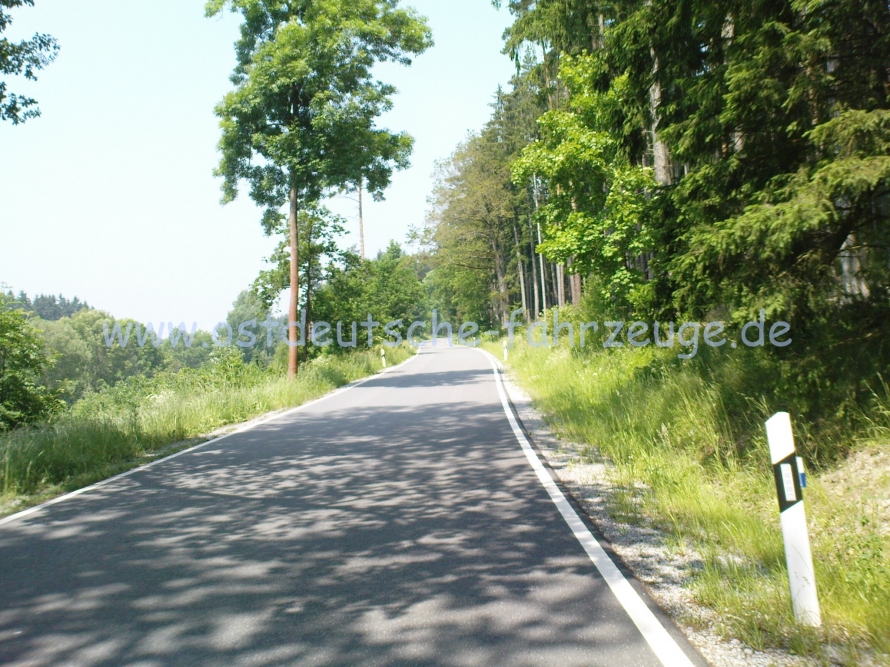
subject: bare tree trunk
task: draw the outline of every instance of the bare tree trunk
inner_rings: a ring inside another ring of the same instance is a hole
[[[580,275],[573,273],[569,273],[569,284],[571,300],[573,305],[579,305],[581,297],[581,288]],[[571,203],[572,208],[574,212],[577,212],[577,206],[575,198],[573,196]],[[574,257],[569,257],[566,266],[571,267],[573,264]]]
[[[728,14],[721,33],[724,43],[724,52],[733,44],[734,38],[734,20],[732,14]],[[733,147],[735,153],[741,153],[744,149],[745,142],[743,133],[738,130],[733,130],[730,135]],[[730,59],[726,59],[727,64]]]
[[[547,311],[547,289],[545,271],[545,263],[542,254],[538,252],[538,256],[541,273],[541,284],[542,292],[541,294],[543,310]],[[533,190],[535,209],[537,211],[539,207],[539,196],[536,173],[533,176]],[[538,245],[542,243],[542,237],[540,224],[538,221],[537,226]]]
[[[494,256],[497,282],[497,287],[499,296],[498,303],[498,310],[500,311],[502,324],[506,324],[507,318],[506,314],[508,297],[506,285],[506,272],[504,266],[504,259],[494,239],[491,243]]]
[[[839,254],[841,269],[841,278],[843,297],[845,304],[856,300],[870,298],[871,292],[863,277],[863,267],[867,260],[865,252],[859,247],[855,234],[851,234],[845,239]]]
[[[290,191],[290,203],[289,220],[291,253],[290,266],[290,295],[288,333],[289,343],[288,379],[294,380],[298,372],[297,324],[298,320],[299,280],[298,213],[298,198],[296,188],[292,187]]]
[[[580,305],[581,297],[581,278],[579,274],[575,273],[569,273],[569,282],[572,305]],[[568,267],[573,265],[573,258],[570,258],[567,263]]]
[[[546,263],[541,253],[539,251],[538,255],[541,272],[542,301],[542,305],[544,312],[548,309],[546,273],[545,268]],[[542,243],[540,223],[537,223],[538,244]]]
[[[515,248],[517,259],[517,267],[520,285],[522,306],[526,321],[529,319],[529,312],[526,288],[524,263],[520,247],[520,241],[515,221],[513,227],[515,242]]]
[[[530,244],[531,272],[530,276],[533,287],[534,307],[533,315],[535,319],[541,311],[540,308],[540,301],[539,288],[537,278],[537,268],[535,260],[535,248],[534,239],[530,217],[527,218],[530,236],[529,239]]]
[[[649,90],[650,113],[652,118],[652,130],[651,130],[655,176],[658,183],[662,185],[670,185],[672,181],[669,152],[666,145],[660,140],[658,132],[659,122],[659,108],[661,104],[661,90],[660,83],[655,78]],[[659,64],[653,48],[649,50],[653,58],[653,78],[658,76]]]
[[[551,283],[551,294],[554,305],[559,306],[558,269],[556,262],[550,262],[549,264]]]
[[[313,229],[311,220],[309,220],[304,231],[307,242],[306,267],[306,271],[305,275],[306,281],[306,289],[307,293],[305,303],[305,310],[307,318],[307,323],[311,324],[312,319],[311,306],[311,288],[312,282],[311,277],[313,253],[312,244],[312,239]]]
[[[363,216],[363,177],[361,177],[358,184],[358,200],[359,222],[360,250],[360,256],[362,261],[364,261],[366,256],[365,247]]]

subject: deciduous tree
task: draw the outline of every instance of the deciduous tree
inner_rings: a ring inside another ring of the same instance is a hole
[[[210,17],[229,7],[243,15],[240,40],[236,43],[237,64],[232,78],[235,88],[216,109],[222,125],[221,160],[217,173],[224,178],[224,201],[235,199],[241,179],[249,181],[251,198],[266,209],[266,230],[271,229],[281,207],[289,202],[290,288],[290,340],[289,377],[297,373],[297,331],[299,287],[299,243],[298,212],[301,205],[318,201],[325,191],[364,178],[370,191],[379,193],[388,183],[393,168],[406,165],[411,145],[410,137],[377,128],[374,121],[390,107],[394,88],[373,78],[372,69],[376,62],[389,61],[409,65],[412,57],[432,45],[429,27],[413,10],[399,8],[397,0],[210,0],[206,7]]]
[[[15,42],[0,36],[0,75],[22,76],[30,80],[37,80],[36,72],[42,69],[54,60],[59,50],[58,42],[51,36],[39,33],[27,40]],[[8,120],[15,125],[40,115],[36,99],[15,94],[7,90],[7,83],[0,79],[0,121]],[[34,5],[34,0],[0,0],[0,35],[12,23],[12,17],[5,9]]]

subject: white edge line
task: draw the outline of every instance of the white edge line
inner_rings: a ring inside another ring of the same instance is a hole
[[[270,416],[262,415],[243,424],[230,432],[197,445],[118,474],[90,485],[62,495],[40,504],[0,519],[0,526],[25,518],[55,504],[60,503],[150,468],[220,441],[227,438],[250,430],[260,425],[267,424],[352,389],[384,374],[392,371],[406,364],[421,354],[419,348],[415,354],[399,364],[383,369],[379,372],[348,384],[318,398],[308,402]]]
[[[545,468],[519,426],[510,408],[506,391],[500,375],[498,361],[486,350],[478,350],[488,356],[492,364],[498,392],[502,406],[515,436],[532,467],[562,516],[600,574],[664,667],[695,667],[689,659],[617,567],[578,515]]]

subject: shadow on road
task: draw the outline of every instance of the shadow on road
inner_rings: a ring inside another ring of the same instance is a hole
[[[636,631],[613,622],[624,615],[535,480],[497,404],[489,372],[472,367],[434,372],[389,374],[324,403],[147,470],[0,530],[0,663],[7,665],[352,665],[653,665],[657,663]]]

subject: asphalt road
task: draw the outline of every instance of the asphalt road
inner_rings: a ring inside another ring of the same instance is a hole
[[[429,349],[391,372],[241,433],[214,442],[0,526],[0,663],[7,666],[318,665],[558,666],[656,666],[662,663],[568,526],[522,450],[501,403],[489,359],[474,349]],[[703,664],[680,639],[693,664]]]

